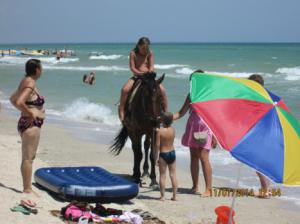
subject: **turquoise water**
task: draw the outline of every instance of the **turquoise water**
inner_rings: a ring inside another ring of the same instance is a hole
[[[167,89],[170,100],[170,108],[172,112],[179,109],[188,91],[188,76],[194,70],[200,68],[211,72],[215,72],[238,77],[247,77],[253,73],[261,73],[265,79],[266,87],[273,92],[283,97],[298,119],[300,118],[300,105],[297,101],[300,94],[300,44],[153,44],[152,49],[155,55],[156,70],[158,74],[166,73],[164,84]],[[88,102],[97,104],[111,110],[111,115],[116,116],[116,109],[115,105],[118,101],[120,89],[130,75],[128,67],[128,55],[133,46],[132,44],[86,44],[82,45],[68,45],[67,47],[75,51],[77,55],[71,58],[62,59],[59,63],[52,56],[39,57],[43,61],[44,71],[43,77],[39,82],[39,87],[47,98],[47,108],[60,112],[67,110],[66,106],[74,104],[79,98],[85,98]],[[3,93],[8,94],[14,89],[24,73],[24,64],[29,57],[5,57],[0,59],[0,87]],[[63,49],[66,45],[42,45],[4,46],[0,45],[0,49],[19,49],[23,48],[32,49]],[[93,87],[87,86],[82,83],[82,75],[91,71],[97,71],[97,84]],[[102,54],[92,60],[88,52],[98,52]],[[105,118],[97,117],[89,117],[88,119],[100,120]],[[184,121],[179,123],[184,124]]]
[[[42,78],[37,82],[41,92],[46,98],[47,122],[51,122],[64,124],[68,122],[68,129],[77,136],[84,137],[88,140],[109,143],[119,127],[116,104],[118,100],[121,87],[131,75],[128,66],[128,54],[135,44],[71,44],[67,45],[0,45],[0,49],[50,49],[54,50],[67,48],[75,51],[76,56],[64,58],[59,62],[52,56],[42,56],[36,57],[42,60],[44,70]],[[259,73],[264,77],[266,88],[282,97],[293,112],[296,118],[300,121],[300,44],[223,44],[155,44],[151,46],[155,56],[155,67],[158,74],[166,73],[166,77],[163,83],[167,90],[170,104],[170,111],[174,112],[179,110],[189,90],[188,78],[191,72],[198,69],[230,76],[247,78],[251,73]],[[24,73],[24,64],[30,57],[0,57],[0,81],[1,101],[5,108],[16,114],[8,101],[8,97],[16,88]],[[226,153],[217,150],[210,156],[215,170],[215,175],[235,180],[235,173],[231,172],[238,163]],[[187,155],[187,150],[180,146],[180,136],[184,130],[186,117],[175,123],[177,134],[176,144],[179,151]],[[96,71],[96,86],[90,86],[83,84],[82,79],[83,75],[92,71]],[[246,178],[241,180],[248,186],[254,186],[258,184],[257,179],[251,170],[245,173]],[[299,191],[294,189],[287,192],[291,197],[299,199]],[[90,57],[89,52],[99,52],[99,56]]]

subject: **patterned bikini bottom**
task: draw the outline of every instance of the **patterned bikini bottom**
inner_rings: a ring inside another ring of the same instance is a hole
[[[27,117],[23,116],[21,116],[18,122],[18,124],[17,128],[19,133],[22,134],[25,130],[34,126],[41,128],[41,127],[43,124],[44,120],[39,118],[35,119],[36,120],[30,121],[31,120]]]

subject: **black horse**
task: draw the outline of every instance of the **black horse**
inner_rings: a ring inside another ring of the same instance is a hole
[[[162,94],[159,86],[164,79],[164,73],[159,79],[155,79],[157,73],[145,73],[144,75],[138,78],[129,94],[125,107],[125,117],[122,129],[121,130],[114,140],[114,143],[111,147],[112,151],[117,155],[120,153],[126,142],[128,137],[131,139],[134,157],[133,177],[136,183],[141,183],[140,179],[141,177],[140,166],[143,155],[142,152],[142,136],[145,135],[144,147],[145,153],[145,162],[143,167],[144,171],[142,177],[149,175],[148,154],[150,146],[151,144],[150,162],[151,160],[151,175],[150,173],[151,182],[150,186],[158,185],[156,180],[154,154],[155,134],[155,129],[158,125],[158,118],[164,109]]]

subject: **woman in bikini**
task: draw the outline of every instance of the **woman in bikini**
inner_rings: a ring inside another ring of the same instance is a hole
[[[140,38],[136,46],[130,53],[129,59],[130,69],[133,74],[133,76],[126,82],[121,91],[120,103],[119,110],[119,117],[121,122],[125,121],[124,120],[125,114],[125,105],[128,95],[129,92],[133,86],[134,83],[137,78],[145,73],[150,72],[154,72],[154,57],[153,52],[149,50],[150,41],[147,37],[143,37],[141,38]],[[164,111],[168,111],[168,105],[166,93],[165,89],[161,84],[160,87],[163,97],[163,103]]]
[[[32,164],[35,157],[39,142],[40,136],[41,127],[45,118],[45,111],[43,107],[45,101],[43,97],[40,95],[36,85],[36,81],[40,78],[42,73],[42,69],[41,62],[36,59],[31,59],[27,61],[25,68],[26,72],[25,76],[20,83],[18,89],[14,92],[10,98],[11,103],[19,110],[21,111],[21,116],[18,123],[18,130],[21,137],[22,143],[22,155],[21,172],[23,180],[23,192],[28,194],[33,193],[31,182],[32,172]]]

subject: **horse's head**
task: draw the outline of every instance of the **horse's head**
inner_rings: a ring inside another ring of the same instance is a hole
[[[156,80],[156,73],[154,72],[150,72],[146,73],[142,76],[141,77],[142,83],[145,89],[144,90],[144,96],[150,97],[153,98],[157,97],[158,94],[161,94],[160,90],[159,85],[163,82],[165,74],[163,74],[160,78]]]
[[[148,72],[150,73],[146,73],[140,78],[142,82],[141,85],[141,90],[140,88],[143,103],[142,105],[145,112],[145,113],[153,119],[160,115],[163,107],[163,100],[160,85],[163,81],[165,76],[165,74],[164,74],[156,80],[156,73],[154,72]]]

